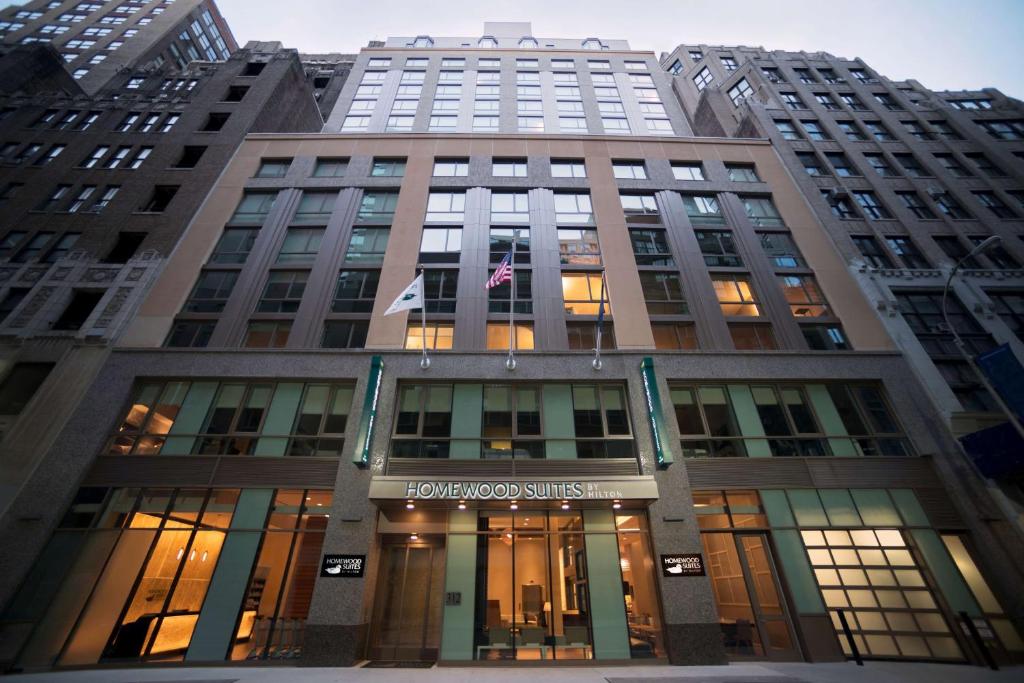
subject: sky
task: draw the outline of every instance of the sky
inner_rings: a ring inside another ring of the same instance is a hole
[[[894,79],[914,78],[935,90],[995,87],[1012,96],[1024,98],[1024,46],[1019,37],[1024,24],[1024,0],[726,0],[286,0],[216,0],[240,44],[252,39],[277,40],[305,52],[356,52],[370,40],[402,35],[479,36],[485,21],[532,21],[536,37],[602,37],[628,40],[632,48],[666,53],[681,43],[764,46],[769,49],[823,51],[849,58],[860,57],[882,74]]]
[[[897,80],[914,78],[933,90],[995,87],[1014,97],[1024,98],[1024,46],[1019,34],[1024,25],[1024,0],[692,0],[216,0],[241,45],[250,40],[277,40],[305,52],[356,52],[370,40],[399,35],[480,36],[484,21],[532,21],[536,37],[600,37],[629,40],[632,48],[665,53],[681,43],[762,46],[769,49],[824,51],[847,58],[860,57],[882,74]],[[0,0],[0,6],[17,3]]]

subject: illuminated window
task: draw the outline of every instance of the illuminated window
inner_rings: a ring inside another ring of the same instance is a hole
[[[433,323],[428,321],[425,331],[426,348],[434,350],[446,350],[452,348],[454,329],[454,323]],[[424,331],[422,325],[410,323],[407,328],[405,344],[405,349],[422,349],[424,345]]]
[[[749,276],[725,274],[713,274],[712,281],[723,315],[730,316],[761,316],[758,305]]]
[[[611,314],[608,292],[603,287],[601,273],[562,273],[561,279],[565,312],[569,315],[598,315],[601,300],[603,295],[606,316]]]
[[[495,322],[488,322],[487,327],[487,350],[509,350],[509,327],[507,323]],[[516,350],[534,350],[534,332],[532,323],[515,323],[514,328]]]

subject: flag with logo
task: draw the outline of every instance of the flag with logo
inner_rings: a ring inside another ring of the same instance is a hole
[[[422,272],[394,301],[389,308],[385,311],[384,315],[388,315],[410,309],[422,308],[424,304],[423,290],[424,280]]]

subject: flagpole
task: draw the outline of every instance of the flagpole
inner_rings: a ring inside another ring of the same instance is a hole
[[[601,276],[601,285],[598,320],[596,324],[596,333],[595,356],[592,362],[593,369],[598,371],[602,369],[601,348],[603,325],[603,320],[605,289],[605,274],[602,269]]]
[[[506,367],[510,372],[516,368],[516,361],[514,357],[514,310],[516,283],[515,261],[516,249],[516,244],[518,236],[518,230],[513,228],[512,235],[512,244],[510,266],[511,270],[510,287],[509,335],[509,353],[506,363]]]
[[[425,269],[423,264],[419,264],[420,275],[423,279],[423,288],[421,292],[422,303],[421,308],[422,351],[423,355],[420,364],[422,369],[427,370],[430,366],[430,359],[427,351],[426,328],[426,304],[425,289],[426,285],[425,278]]]

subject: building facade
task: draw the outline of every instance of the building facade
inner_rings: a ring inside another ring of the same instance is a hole
[[[69,71],[87,93],[95,94],[126,68],[139,71],[156,70],[166,64],[181,70],[193,61],[224,61],[239,46],[213,0],[126,0],[119,2],[80,2],[73,0],[34,0],[0,10],[0,44],[7,46],[35,44],[51,44],[58,50]]]
[[[680,45],[661,62],[674,77],[674,88],[697,132],[770,138],[848,263],[852,272],[957,436],[1006,420],[941,325],[941,294],[951,268],[987,237],[1000,236],[1001,244],[964,262],[948,305],[952,320],[973,355],[1007,343],[1018,358],[1024,358],[1021,321],[1024,250],[1021,230],[1024,225],[1024,104],[993,89],[964,92],[935,92],[913,80],[892,82],[859,59],[843,59],[826,53],[784,52],[737,46]],[[1020,519],[1024,496],[1019,471],[1000,482]]]
[[[323,123],[297,52],[283,49],[279,43],[251,43],[226,62],[193,62],[185,71],[126,72],[94,97],[81,92],[14,93],[1,99],[3,150],[0,172],[4,264],[0,269],[3,316],[0,325],[4,402],[0,409],[0,471],[0,510],[6,510],[102,364],[112,341],[122,331],[198,208],[247,133],[262,130],[318,131]],[[47,48],[28,46],[7,54],[21,64],[20,53],[32,53],[61,72],[57,57]],[[282,98],[294,103],[289,109],[276,106]]]
[[[618,40],[533,38],[528,24],[488,24],[480,38],[392,38],[361,51],[321,133],[251,132],[231,157],[71,417],[1,520],[0,661],[22,670],[132,663],[245,661],[346,667],[365,659],[449,664],[596,661],[707,664],[739,659],[842,661],[856,650],[869,658],[981,662],[986,651],[1005,663],[1021,657],[1020,550],[1001,535],[1011,523],[974,478],[917,374],[901,353],[790,169],[770,141],[704,134],[685,116],[657,59]],[[417,275],[422,275],[423,311],[386,313]],[[507,262],[509,276],[485,285]]]

